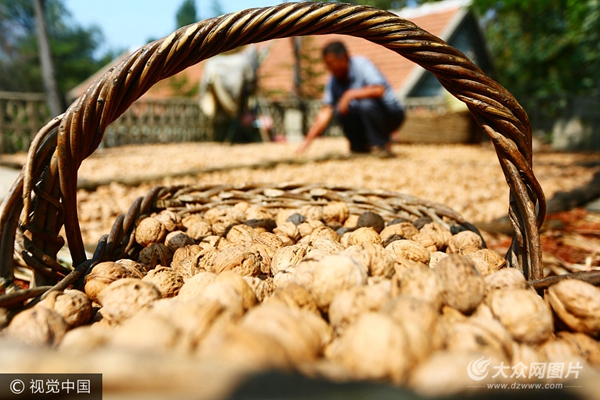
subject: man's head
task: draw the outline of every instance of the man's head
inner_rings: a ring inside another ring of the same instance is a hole
[[[322,57],[325,64],[330,73],[338,80],[346,80],[348,76],[349,62],[349,56],[346,48],[342,42],[334,41],[325,46],[322,51]]]

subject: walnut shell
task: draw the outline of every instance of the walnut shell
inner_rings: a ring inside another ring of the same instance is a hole
[[[573,279],[564,280],[552,286],[548,290],[548,297],[551,307],[558,316],[568,327],[577,332],[581,332],[592,336],[596,336],[600,334],[600,289],[586,282]]]
[[[482,239],[479,235],[474,232],[470,231],[462,231],[452,236],[448,241],[448,247],[446,252],[450,254],[464,254],[477,251],[483,248],[483,244]]]
[[[362,243],[364,244],[354,245],[349,247],[343,251],[343,254],[353,257],[360,261],[366,268],[369,276],[381,276],[387,278],[391,278],[395,272],[394,263],[394,258],[389,251],[378,245],[371,243]]]
[[[474,252],[464,254],[473,261],[480,274],[485,277],[494,273],[498,271],[506,266],[506,260],[502,257],[496,252],[492,250],[488,249],[481,249]]]
[[[141,250],[138,256],[138,262],[142,264],[149,270],[154,268],[158,265],[167,266],[171,263],[173,254],[171,249],[162,243],[152,243]]]
[[[132,271],[124,266],[114,262],[109,261],[105,262],[102,262],[95,265],[85,279],[84,291],[91,300],[97,302],[98,300],[98,294],[111,283],[117,280],[125,278],[132,278]]]
[[[182,219],[180,215],[170,210],[163,210],[152,217],[154,218],[162,223],[168,232],[179,230],[183,228]]]
[[[25,343],[32,346],[54,346],[59,344],[69,327],[62,316],[54,310],[44,307],[35,306],[19,313],[13,318],[5,331],[8,337],[17,341]]]
[[[600,342],[583,333],[561,331],[556,334],[558,338],[559,338],[570,344],[573,349],[583,358],[584,358],[589,365],[594,366],[600,366]]]
[[[311,241],[311,245],[313,250],[318,250],[322,251],[327,254],[338,254],[344,251],[345,247],[338,242],[330,239],[322,238],[319,237]]]
[[[141,279],[146,275],[148,271],[144,265],[130,259],[119,259],[114,262],[126,268],[130,273],[129,277]]]
[[[442,286],[442,298],[445,304],[456,309],[465,314],[469,314],[477,307],[484,297],[485,291],[485,284],[482,277],[471,260],[464,256],[458,255],[451,255],[439,261],[434,271],[437,275]]]
[[[391,243],[392,239],[397,240],[397,239],[410,240],[420,231],[410,222],[400,222],[402,223],[392,224],[386,227],[380,232],[380,236],[385,247],[390,243]]]
[[[268,278],[267,280],[256,277],[244,276],[243,278],[248,285],[252,290],[257,298],[258,302],[262,302],[269,296],[273,293],[275,289],[272,279]]]
[[[207,250],[199,245],[193,244],[178,248],[174,253],[171,262],[171,268],[185,279],[192,277],[199,272],[204,271],[199,265],[200,259],[206,254]]]
[[[486,284],[486,290],[488,293],[495,290],[516,289],[525,289],[527,286],[527,282],[522,272],[521,272],[515,268],[504,268],[485,277],[484,280]]]
[[[349,245],[358,245],[364,243],[369,243],[377,245],[382,247],[382,241],[380,235],[376,232],[374,228],[370,227],[361,227],[350,233],[349,242],[348,240]]]
[[[180,248],[185,246],[192,245],[195,243],[193,238],[189,236],[184,232],[179,230],[170,232],[166,235],[164,243],[173,252]]]
[[[431,253],[431,255],[429,265],[430,268],[435,269],[440,260],[448,256],[448,255],[449,254],[438,251],[436,251]]]
[[[227,240],[234,244],[239,245],[250,245],[259,234],[251,227],[247,225],[243,224],[239,224],[234,226],[228,231],[226,236]]]
[[[163,242],[166,235],[167,231],[165,227],[162,222],[155,218],[151,217],[148,217],[141,220],[136,227],[135,232],[135,238],[136,242],[145,247],[150,245],[150,244]]]
[[[322,219],[327,225],[332,226],[342,226],[349,215],[349,210],[348,206],[346,202],[330,201],[323,207],[322,212]]]
[[[111,330],[96,323],[91,325],[84,325],[68,331],[63,338],[58,347],[59,351],[66,351],[87,352],[102,347],[107,343],[110,336]]]
[[[286,351],[293,362],[298,363],[315,359],[321,355],[324,347],[331,339],[331,329],[321,317],[307,310],[286,307],[278,304],[263,304],[249,311],[240,322],[240,326],[245,329],[264,334],[280,344]]]
[[[206,271],[201,271],[196,274],[190,278],[186,280],[182,287],[180,289],[177,298],[180,301],[188,301],[196,299],[212,281],[214,281],[216,274]]]
[[[201,359],[216,360],[220,363],[234,365],[244,371],[256,372],[277,369],[290,369],[292,363],[284,346],[266,334],[237,325],[231,325],[219,330],[212,330],[202,342],[197,354]]]
[[[451,231],[447,228],[441,224],[436,222],[432,222],[424,225],[419,232],[422,234],[426,234],[432,239],[437,251],[443,251],[445,250],[452,235]]]
[[[259,274],[261,270],[260,260],[250,247],[242,246],[236,246],[234,247],[227,248],[217,253],[213,261],[212,271],[218,274],[224,271],[233,271],[244,276],[255,276]]]
[[[301,236],[303,237],[310,236],[314,230],[320,227],[321,227],[325,226],[324,225],[323,221],[317,220],[308,219],[297,225],[298,226],[298,230]]]
[[[67,324],[69,329],[85,324],[90,321],[92,314],[92,307],[91,302],[87,295],[79,290],[72,289],[68,289],[63,292],[59,291],[50,292],[46,298],[39,303],[39,306],[45,307],[51,309],[61,315]]]
[[[295,266],[303,259],[306,254],[308,247],[304,244],[295,244],[297,245],[286,246],[279,249],[275,252],[271,261],[271,273],[274,275],[279,272]]]
[[[446,335],[446,350],[458,353],[477,353],[495,357],[502,360],[509,361],[509,354],[506,353],[505,343],[499,338],[494,335],[493,332],[486,328],[486,324],[473,321],[461,322],[452,325]],[[507,341],[511,352],[512,350],[512,342]]]
[[[295,243],[301,237],[299,231],[297,227],[294,223],[290,222],[285,222],[278,225],[272,232],[277,235],[284,243],[288,242],[289,243]]]
[[[264,304],[279,304],[287,306],[285,307],[304,309],[320,315],[320,312],[314,299],[308,290],[292,281],[288,284],[278,286],[269,297],[265,298]]]
[[[186,234],[190,237],[195,240],[201,240],[206,237],[214,234],[211,225],[206,221],[202,219],[196,219],[192,221],[189,221],[189,225],[186,225]]]
[[[438,248],[434,239],[431,235],[425,232],[420,231],[420,232],[415,235],[412,239],[414,241],[420,244],[424,247],[430,252],[434,252],[438,251]]]
[[[443,300],[443,284],[437,274],[427,266],[421,264],[417,264],[412,267],[399,269],[392,279],[392,296],[395,297],[399,295],[410,296],[432,305],[435,310],[440,310]]]
[[[532,344],[540,343],[547,339],[553,331],[553,326],[552,313],[542,298],[532,291],[523,289],[515,289],[511,290],[496,290],[491,294],[490,307],[493,313],[515,340],[525,343]]]
[[[417,262],[427,265],[429,264],[431,256],[431,252],[422,245],[411,240],[395,240],[385,248],[393,255],[396,260],[403,259],[411,260]]]
[[[163,298],[173,297],[177,295],[184,283],[184,278],[172,269],[167,267],[157,267],[149,272],[142,280],[153,284],[158,290]]]
[[[327,349],[327,358],[340,363],[350,370],[353,378],[361,380],[389,380],[397,384],[404,382],[407,376],[409,369],[413,364],[405,333],[402,327],[389,316],[382,313],[368,312],[359,316],[355,323],[348,327],[345,333]]]
[[[391,283],[389,280],[373,285],[358,286],[337,293],[330,304],[328,313],[330,323],[338,335],[342,335],[345,330],[361,315],[367,312],[374,311],[378,311],[391,299]]]
[[[98,296],[98,301],[102,306],[102,316],[110,321],[118,322],[131,317],[146,307],[152,302],[160,298],[161,296],[157,288],[152,284],[139,279],[129,278],[125,278],[116,281],[107,286]]]
[[[306,288],[313,296],[318,306],[323,312],[327,312],[329,306],[335,295],[339,290],[348,289],[355,286],[365,285],[367,278],[366,268],[358,261],[354,258],[342,255],[328,255],[320,259],[309,262],[300,262],[296,267],[296,271],[294,275],[294,280],[300,285]]]

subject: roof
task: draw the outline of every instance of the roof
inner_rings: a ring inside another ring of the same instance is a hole
[[[327,78],[324,67],[320,61],[320,51],[325,44],[334,40],[342,40],[351,55],[362,55],[372,60],[388,80],[393,89],[402,94],[407,86],[414,85],[425,71],[421,67],[390,50],[361,38],[342,35],[316,35],[301,39],[314,51],[313,64],[314,71],[320,74],[315,82],[317,86],[324,85]],[[445,40],[449,38],[465,16],[472,0],[446,0],[433,3],[427,3],[418,7],[411,7],[399,10],[391,10],[396,14],[415,23],[419,27]],[[269,54],[263,62],[259,70],[259,83],[262,93],[268,94],[272,97],[286,98],[291,94],[293,83],[293,47],[291,38],[271,40]],[[174,76],[156,84],[143,96],[147,98],[163,98],[177,96],[176,89],[177,83],[187,82],[187,86],[199,84],[203,69],[203,62],[185,70]],[[89,85],[109,67],[116,64],[116,60],[70,92],[75,98],[82,94]]]

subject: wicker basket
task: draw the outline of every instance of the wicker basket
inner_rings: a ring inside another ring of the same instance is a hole
[[[133,204],[129,213],[118,218],[110,234],[102,238],[93,257],[87,260],[79,225],[76,194],[77,171],[82,161],[97,148],[107,127],[155,83],[207,58],[246,44],[289,36],[337,33],[359,36],[386,47],[420,65],[434,74],[448,91],[466,104],[476,120],[492,140],[510,189],[509,215],[514,231],[514,240],[507,255],[508,265],[521,269],[529,279],[542,279],[541,255],[539,232],[545,213],[544,195],[532,171],[531,133],[527,115],[514,98],[501,86],[489,78],[461,53],[438,38],[393,14],[369,7],[335,3],[307,3],[284,3],[273,7],[247,10],[203,21],[180,29],[169,36],[142,47],[91,85],[82,97],[75,101],[64,114],[57,116],[39,131],[30,148],[28,162],[3,203],[1,213],[0,277],[2,293],[0,307],[21,307],[27,299],[76,284],[96,262],[132,255],[136,250],[132,240],[136,218],[162,207],[182,207],[182,212],[190,212],[195,209],[218,206],[214,199],[224,202],[253,200],[278,205],[288,200],[322,203],[333,199],[347,201],[356,209],[375,206],[389,214],[415,219],[423,215],[465,225],[461,217],[442,206],[388,192],[367,193],[347,188],[306,188],[290,185],[232,187],[158,188]],[[35,273],[29,289],[20,291],[14,284],[15,252]],[[57,262],[57,254],[67,240],[74,266],[65,266]]]

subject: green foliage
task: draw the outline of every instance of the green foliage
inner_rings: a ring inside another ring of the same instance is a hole
[[[192,24],[198,21],[197,11],[194,0],[184,0],[180,6],[176,14],[176,29],[184,26]]]
[[[0,0],[0,28],[3,33],[0,40],[0,91],[44,92],[43,86],[34,21],[33,0]],[[85,28],[78,25],[72,20],[71,16],[60,0],[46,0],[46,21],[59,89],[62,94],[87,78],[112,59],[116,52],[110,51],[100,57],[94,56],[103,41],[102,31],[96,26]]]
[[[529,0],[474,0],[473,8],[483,16],[486,23],[486,37],[495,59],[500,82],[518,98],[524,98],[591,94],[598,90],[600,82],[600,4],[600,0],[547,0],[543,1]]]
[[[225,12],[221,3],[219,0],[211,0],[211,8],[212,16],[219,16],[225,14]]]

